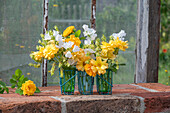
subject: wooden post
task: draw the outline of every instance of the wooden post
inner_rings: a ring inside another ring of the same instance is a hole
[[[135,79],[135,83],[151,83],[149,82],[157,83],[158,81],[158,71],[159,53],[159,47],[160,31],[159,33],[160,27],[160,0],[138,0],[138,10],[137,27],[137,31],[136,50],[136,68]]]
[[[44,8],[43,13],[43,34],[45,34],[48,28],[48,0],[44,0],[43,5],[43,10]],[[47,61],[45,58],[44,61],[42,63],[42,87],[47,87]]]
[[[91,28],[96,29],[96,22],[95,24],[96,18],[96,0],[91,0]]]

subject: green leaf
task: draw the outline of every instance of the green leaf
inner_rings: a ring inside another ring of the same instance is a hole
[[[22,71],[19,69],[18,68],[15,72],[15,74],[18,78],[19,77],[22,75]]]
[[[19,94],[22,95],[23,95],[23,90],[20,89]]]
[[[15,91],[15,93],[18,93],[19,95],[20,89],[17,88]]]
[[[17,85],[19,89],[22,85],[22,82],[18,82]]]
[[[10,79],[10,83],[12,84],[16,84],[17,83],[14,79]]]
[[[4,82],[0,81],[0,85],[3,85],[1,86],[6,87],[6,84]]]
[[[24,75],[23,75],[19,78],[19,82],[22,82],[23,84]]]
[[[85,40],[87,38],[85,37],[81,37],[80,40]]]
[[[75,37],[79,37],[81,33],[81,30],[79,30],[75,33]]]
[[[12,77],[16,82],[18,79],[18,77],[14,74],[13,73]]]
[[[6,86],[5,90],[8,94],[9,92],[9,90]]]
[[[15,85],[17,84],[12,84],[11,88],[15,88]]]
[[[29,80],[28,79],[26,76],[23,80],[23,84],[24,83]]]
[[[82,42],[80,45],[80,48],[84,47],[83,46]]]
[[[36,89],[35,93],[40,93],[41,92],[37,86]]]
[[[117,73],[117,68],[116,70],[115,66],[113,66],[108,69],[110,69],[114,72]]]
[[[117,64],[120,66],[125,66],[127,64],[123,63],[121,64]]]
[[[0,94],[3,94],[5,89],[1,89],[3,90],[0,90]]]

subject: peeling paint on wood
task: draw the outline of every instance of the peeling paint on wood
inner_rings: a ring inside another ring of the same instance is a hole
[[[147,56],[148,40],[148,25],[149,19],[148,21],[149,17],[149,0],[139,0],[138,3],[138,11],[137,28],[137,36],[136,45],[137,43],[136,50],[137,50],[136,53],[136,75],[135,82],[137,83],[141,83],[146,82],[146,74],[147,74],[146,72],[147,68],[146,70],[147,64]]]
[[[91,28],[96,29],[96,22],[95,24],[96,20],[96,0],[91,0]]]
[[[136,66],[135,83],[158,82],[158,66],[159,48],[159,38],[160,12],[160,0],[138,0],[138,12],[137,27],[137,31],[136,50]]]
[[[48,28],[48,0],[44,0],[43,5],[44,10],[43,11],[43,34],[45,34]],[[45,58],[42,64],[42,87],[47,87],[47,61]]]

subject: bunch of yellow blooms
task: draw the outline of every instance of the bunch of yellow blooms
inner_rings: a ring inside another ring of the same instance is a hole
[[[29,95],[27,96],[32,95],[33,95],[36,90],[36,85],[32,82],[34,81],[29,80],[24,83],[22,85],[21,89],[23,90],[23,94],[25,95]]]
[[[61,34],[56,26],[55,25],[55,30],[51,30],[49,31],[44,35],[41,34],[42,39],[38,42],[42,45],[38,47],[39,52],[34,52],[30,55],[32,59],[33,59],[37,62],[41,62],[44,58],[45,59],[52,61],[53,63],[50,73],[53,75],[54,73],[55,68],[56,64],[59,64],[58,68],[59,67],[62,72],[63,69],[70,68],[75,68],[79,71],[85,71],[89,76],[93,76],[94,78],[98,73],[98,75],[105,74],[107,69],[118,69],[118,62],[116,59],[119,52],[119,50],[125,51],[128,47],[128,42],[123,40],[125,39],[123,37],[127,34],[122,30],[121,32],[117,33],[113,33],[110,37],[110,38],[109,42],[106,42],[106,38],[104,35],[101,39],[97,38],[97,35],[95,30],[91,28],[88,27],[88,25],[82,25],[83,29],[84,29],[83,33],[84,37],[80,37],[81,33],[80,29],[77,32],[74,26],[70,26],[64,30],[65,31]],[[82,40],[85,43],[81,43]]]

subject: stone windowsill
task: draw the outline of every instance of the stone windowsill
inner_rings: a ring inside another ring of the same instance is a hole
[[[125,84],[113,85],[113,88],[112,95],[98,95],[95,88],[94,89],[94,94],[92,95],[79,95],[79,94],[76,87],[75,95],[61,95],[60,92],[60,87],[56,86],[44,87],[40,87],[41,93],[37,93],[33,96],[21,96],[17,94],[14,93],[14,89],[10,89],[10,93],[8,94],[0,94],[0,113],[35,113],[46,113],[50,112],[55,113],[110,113],[117,112],[115,113],[125,112],[129,113],[158,112],[163,112],[170,113],[170,86],[166,86],[158,83],[141,83],[139,84]]]

